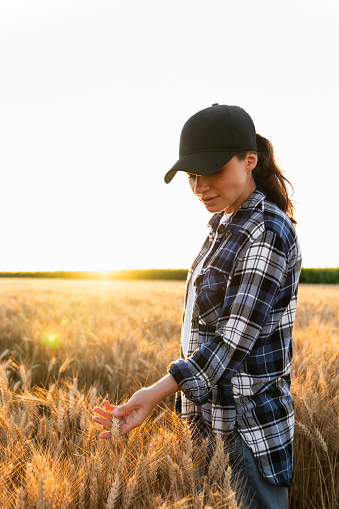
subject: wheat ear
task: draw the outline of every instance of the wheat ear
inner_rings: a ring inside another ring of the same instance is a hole
[[[114,509],[114,507],[119,497],[120,483],[119,477],[117,475],[113,483],[109,492],[108,497],[106,503],[106,509]]]

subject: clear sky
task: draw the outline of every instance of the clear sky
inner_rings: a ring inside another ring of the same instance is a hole
[[[240,105],[252,116],[258,132],[271,140],[282,167],[295,188],[297,229],[302,245],[304,266],[339,266],[338,209],[339,166],[337,156],[339,131],[338,0],[272,2],[268,0],[193,0],[150,1],[82,0],[0,0],[0,127],[1,231],[0,271],[49,270],[111,270],[123,268],[189,267],[207,233],[209,214],[190,191],[184,174],[177,175],[169,186],[164,183],[163,176],[177,159],[180,132],[184,123],[192,114],[215,103]]]

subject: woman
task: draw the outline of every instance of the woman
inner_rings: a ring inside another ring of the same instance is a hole
[[[168,374],[152,386],[137,391],[126,404],[116,408],[105,401],[106,411],[94,409],[105,418],[94,417],[94,421],[109,427],[112,414],[121,420],[121,435],[139,426],[158,403],[168,395],[178,391],[183,419],[198,423],[202,432],[221,433],[231,441],[231,463],[246,488],[247,498],[240,498],[244,508],[288,508],[287,487],[292,485],[294,413],[290,387],[290,369],[292,349],[292,334],[301,261],[299,245],[293,225],[293,207],[286,189],[286,180],[275,162],[273,149],[269,141],[255,133],[253,121],[247,113],[239,107],[214,104],[192,116],[183,127],[180,140],[179,159],[164,177],[168,184],[179,170],[187,173],[191,189],[213,215],[210,223],[211,231],[192,267],[187,279],[184,321],[182,331],[182,358],[170,364]],[[99,435],[103,438],[110,436],[110,431]]]

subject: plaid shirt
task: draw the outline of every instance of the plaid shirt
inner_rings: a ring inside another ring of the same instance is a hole
[[[256,190],[231,217],[228,223],[218,226],[223,212],[213,216],[209,224],[211,231],[189,273],[188,282],[198,263],[208,250],[216,234],[216,241],[205,261],[201,272],[193,283],[196,288],[187,358],[181,358],[171,364],[168,369],[181,389],[182,417],[193,421],[200,416],[215,433],[231,432],[236,427],[250,449],[263,476],[273,484],[288,486],[292,485],[294,413],[290,387],[290,371],[292,352],[292,331],[296,308],[298,282],[301,265],[301,257],[298,239],[290,219],[275,205],[269,202],[261,190]]]

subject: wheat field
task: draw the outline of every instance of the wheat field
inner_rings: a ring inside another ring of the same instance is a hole
[[[179,356],[179,340],[184,290],[184,283],[171,281],[94,281],[1,279],[0,292],[0,508],[36,509],[189,508],[238,508],[230,483],[232,474],[222,440],[216,440],[214,454],[207,470],[205,466],[207,443],[192,436],[192,431],[172,413],[173,396],[157,408],[141,428],[115,440],[99,440],[100,426],[92,423],[92,407],[101,405],[105,396],[113,403],[122,402],[141,386],[151,384],[164,375],[168,364]],[[311,509],[335,509],[339,504],[339,374],[338,341],[339,319],[339,287],[301,285],[294,336],[293,387],[296,415],[295,459],[295,481],[290,493],[290,508]]]

